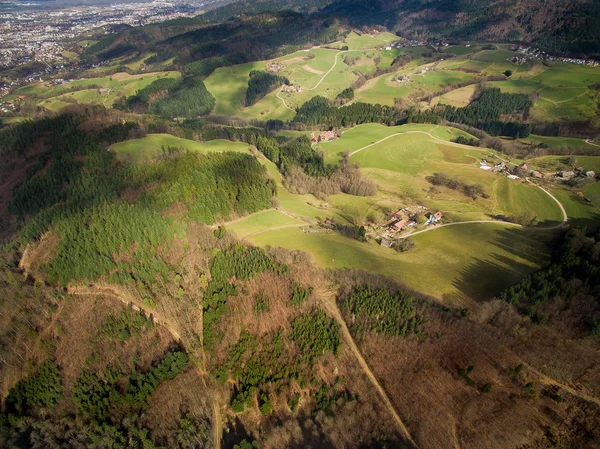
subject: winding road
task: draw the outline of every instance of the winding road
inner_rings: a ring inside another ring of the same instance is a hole
[[[538,230],[541,231],[549,231],[557,229],[565,225],[568,220],[568,215],[562,203],[553,195],[547,190],[532,181],[526,177],[524,180],[540,189],[556,202],[560,209],[564,219],[559,223],[551,227],[538,228],[524,226],[516,223],[494,220],[475,220],[443,224],[431,227],[402,236],[399,238],[405,238],[417,235],[426,232],[432,231],[443,227],[479,223],[493,223]],[[349,157],[389,139],[398,136],[406,134],[424,134],[435,140],[448,144],[453,144],[459,146],[463,146],[463,145],[447,141],[434,136],[430,133],[425,131],[404,131],[387,136],[377,141],[356,150],[350,153]]]

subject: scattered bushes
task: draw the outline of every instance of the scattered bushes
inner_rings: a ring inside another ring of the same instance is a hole
[[[399,239],[394,242],[392,248],[398,252],[405,252],[409,251],[415,247],[415,244],[413,239],[409,237],[406,238],[400,239]]]
[[[474,199],[480,196],[484,198],[488,198],[488,196],[485,192],[480,184],[465,184],[456,179],[450,178],[447,174],[443,173],[434,173],[434,175],[427,177],[427,180],[435,186],[443,186],[455,190],[460,190],[464,194]]]
[[[292,290],[291,303],[294,305],[299,305],[306,301],[311,295],[313,290],[312,286],[303,287],[302,285],[294,281],[292,284]]]

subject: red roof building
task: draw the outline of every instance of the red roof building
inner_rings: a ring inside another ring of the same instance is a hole
[[[403,219],[401,220],[396,222],[392,224],[392,228],[398,231],[400,231],[407,225],[407,221]]]

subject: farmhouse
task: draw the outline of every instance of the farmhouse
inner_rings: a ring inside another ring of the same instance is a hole
[[[438,210],[438,211],[429,215],[428,219],[426,224],[436,223],[443,217],[443,213],[442,212]]]
[[[543,178],[543,174],[541,172],[537,171],[533,171],[532,174],[533,177],[536,178],[540,179]]]
[[[338,133],[334,130],[329,130],[331,131],[326,131],[315,133],[316,132],[311,133],[311,141],[314,142],[326,142],[330,141],[335,140],[338,138]]]
[[[559,172],[558,175],[562,180],[566,181],[571,180],[574,176],[575,178],[575,172],[573,171],[561,171],[563,172]]]
[[[506,165],[503,161],[499,163],[494,165],[494,171],[502,172],[502,171],[506,170]]]
[[[529,170],[528,164],[526,163],[524,163],[520,166],[519,167],[520,169],[525,170]]]
[[[587,171],[585,174],[587,178],[595,178],[596,174],[594,171],[590,170],[591,171]]]
[[[403,219],[401,219],[401,220],[393,222],[391,226],[390,226],[393,230],[397,231],[401,231],[407,224],[407,220]]]
[[[293,93],[297,92],[301,94],[302,90],[301,86],[297,85],[289,85],[283,84],[282,89],[283,92],[288,93]]]
[[[265,68],[267,72],[276,73],[282,70],[283,70],[284,66],[281,64],[277,62],[267,62],[265,66]]]

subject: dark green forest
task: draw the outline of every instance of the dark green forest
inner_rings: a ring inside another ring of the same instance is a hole
[[[166,118],[195,117],[205,115],[211,112],[215,103],[215,99],[206,88],[202,80],[198,77],[189,76],[178,80],[167,78],[157,80],[131,97],[123,97],[116,102],[113,107],[125,111],[132,111],[138,113],[152,113]]]
[[[411,109],[400,111],[393,107],[357,102],[347,106],[335,107],[330,101],[323,97],[317,96],[306,102],[298,109],[294,122],[310,125],[319,125],[329,128],[350,127],[364,123],[381,123],[389,126],[393,126],[407,123],[439,123],[443,120],[462,124],[478,128],[493,136],[526,137],[531,133],[531,125],[524,123],[500,120],[506,116],[515,116],[522,117],[527,115],[532,104],[531,98],[524,94],[503,93],[497,88],[491,88],[483,91],[479,97],[466,107],[458,108],[452,106],[442,105],[435,106],[431,110],[423,112]]]
[[[530,317],[534,322],[541,323],[548,321],[561,321],[566,310],[556,310],[553,306],[560,301],[571,302],[579,306],[574,309],[580,326],[585,332],[596,337],[600,336],[600,304],[598,300],[600,296],[600,235],[587,235],[585,230],[575,228],[567,231],[562,235],[553,252],[551,262],[547,268],[526,277],[518,284],[507,289],[501,294],[500,298],[514,305],[521,313]]]
[[[250,106],[256,103],[266,96],[267,94],[280,87],[284,84],[289,85],[290,83],[287,78],[276,75],[264,71],[252,70],[249,75],[248,87],[246,93],[245,106]]]
[[[275,192],[275,185],[267,176],[265,168],[252,156],[232,152],[198,155],[176,151],[164,159],[148,165],[134,166],[117,160],[112,152],[107,151],[103,143],[123,139],[134,125],[128,124],[108,127],[98,133],[88,134],[77,128],[83,117],[64,115],[48,121],[26,123],[0,132],[5,151],[19,152],[34,134],[40,136],[50,128],[54,131],[45,137],[48,149],[22,182],[15,186],[9,210],[21,218],[15,242],[22,244],[35,240],[52,228],[61,236],[57,254],[44,267],[50,280],[64,284],[71,279],[94,279],[107,274],[116,282],[152,283],[159,274],[164,277],[170,268],[157,255],[158,249],[168,247],[175,233],[183,231],[187,219],[207,224],[271,207],[271,199]],[[175,203],[184,205],[184,220],[176,221],[165,212]],[[134,261],[115,261],[114,255],[129,248],[136,242]],[[121,195],[129,191],[127,199]],[[52,161],[45,170],[46,161]],[[131,192],[137,192],[132,199]]]

